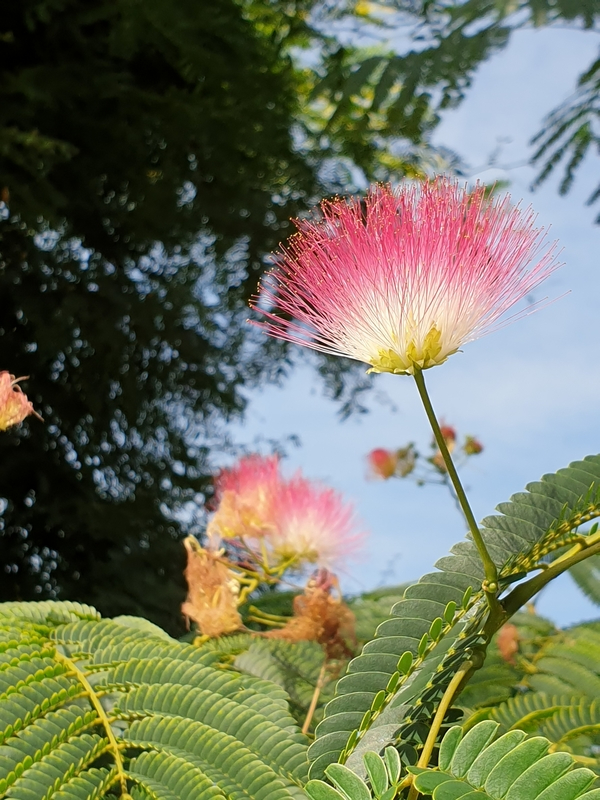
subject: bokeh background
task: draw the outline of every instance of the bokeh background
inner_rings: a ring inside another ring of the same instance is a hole
[[[58,597],[93,603],[105,614],[139,613],[174,631],[181,625],[179,607],[184,596],[182,539],[189,531],[202,537],[213,472],[243,452],[281,450],[288,473],[299,469],[336,487],[353,501],[370,534],[361,557],[345,564],[341,583],[348,594],[417,578],[465,534],[460,517],[444,487],[367,480],[366,454],[375,447],[399,447],[412,440],[424,451],[431,437],[410,378],[365,375],[363,366],[328,359],[268,340],[247,324],[247,303],[274,247],[290,233],[289,217],[307,212],[323,195],[361,191],[373,180],[397,181],[442,173],[506,187],[515,201],[533,205],[550,237],[560,240],[564,265],[529,301],[552,300],[539,311],[471,345],[427,376],[437,413],[464,434],[475,434],[486,448],[462,472],[478,518],[530,482],[599,448],[598,226],[598,158],[600,98],[599,9],[589,0],[510,2],[334,2],[254,0],[134,4],[112,0],[27,0],[8,9],[0,22],[0,368],[29,378],[25,388],[44,418],[3,434],[0,444],[0,600]],[[539,598],[538,609],[563,625],[595,614],[592,607],[566,575]]]

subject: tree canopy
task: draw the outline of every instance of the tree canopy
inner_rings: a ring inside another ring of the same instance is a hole
[[[558,25],[597,33],[600,8],[595,0],[462,0],[450,3],[433,0],[400,0],[387,4],[366,1],[357,3],[345,17],[344,36],[329,37],[322,62],[315,70],[321,78],[314,85],[311,98],[321,106],[328,143],[360,165],[368,179],[387,180],[399,171],[461,169],[460,159],[441,148],[433,149],[429,140],[444,111],[458,105],[464,98],[480,65],[508,45],[515,30]],[[600,87],[598,79],[599,61],[595,61],[580,77],[573,94],[549,114],[534,142],[533,161],[540,169],[536,186],[563,160],[565,169],[560,191],[569,191],[576,169],[588,151],[599,144],[598,120]],[[369,46],[355,47],[355,42],[368,42]],[[589,200],[600,198],[600,188]]]
[[[183,596],[181,526],[207,486],[207,451],[220,432],[216,423],[243,408],[238,386],[253,379],[265,365],[250,347],[241,324],[246,316],[245,299],[263,254],[282,236],[280,229],[314,188],[313,173],[293,147],[291,127],[297,104],[292,65],[279,46],[229,0],[171,3],[62,0],[30,0],[7,9],[0,23],[0,140],[3,217],[0,232],[0,364],[14,374],[31,376],[26,388],[45,421],[3,436],[1,461],[3,599],[59,595],[93,601],[108,613],[144,611],[169,626]]]

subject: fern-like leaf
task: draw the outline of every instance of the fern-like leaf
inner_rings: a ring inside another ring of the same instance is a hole
[[[573,579],[588,598],[596,605],[600,605],[600,556],[593,556],[590,558],[581,562],[570,569],[569,572]]]
[[[483,576],[480,560],[473,542],[468,540],[452,547],[451,555],[436,562],[437,571],[426,575],[406,590],[404,598],[392,608],[392,616],[378,627],[375,638],[366,644],[361,654],[350,663],[347,675],[338,682],[336,696],[325,709],[325,717],[317,729],[317,738],[309,750],[311,778],[322,778],[327,765],[338,761],[363,774],[362,753],[371,750],[380,753],[385,746],[394,742],[406,764],[415,764],[437,705],[456,671],[467,662],[476,662],[487,643],[484,631],[489,612],[481,587]],[[481,532],[505,587],[538,567],[547,556],[575,540],[581,525],[600,515],[600,456],[592,456],[543,478],[498,507],[500,514],[486,518],[482,523]]]
[[[218,651],[179,643],[151,624],[128,617],[117,621],[101,620],[95,610],[75,604],[46,602],[37,604],[0,604],[0,796],[23,800],[90,800],[126,796],[142,800],[301,800],[307,773],[306,743],[288,709],[283,690],[270,682],[223,668]]]

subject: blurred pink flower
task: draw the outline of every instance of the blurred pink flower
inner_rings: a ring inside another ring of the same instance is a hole
[[[274,516],[276,520],[276,532],[268,541],[277,561],[292,561],[299,567],[309,563],[329,568],[357,550],[365,534],[359,530],[353,506],[345,501],[340,494],[333,489],[308,480],[298,473],[292,479],[281,486],[274,503]]]
[[[215,513],[208,526],[207,531],[210,543],[213,548],[218,546],[221,539],[237,539],[258,538],[266,536],[273,532],[275,525],[272,512],[273,498],[278,492],[282,479],[279,469],[279,457],[276,455],[265,457],[258,455],[250,455],[240,459],[234,467],[222,470],[215,479],[215,500],[218,505]]]
[[[345,504],[340,495],[332,489],[307,480],[299,473],[287,482],[281,475],[278,456],[265,457],[254,455],[242,458],[233,468],[223,470],[215,480],[217,508],[207,528],[210,549],[218,548],[222,540],[241,541],[260,563],[267,556],[270,568],[288,561],[291,567],[299,568],[310,562],[328,568],[356,548],[362,535],[358,533],[352,506]]]
[[[33,405],[22,391],[18,383],[26,378],[17,378],[6,371],[0,372],[0,432],[23,421],[28,415],[32,414],[39,416],[33,409]]]
[[[363,202],[360,198],[338,199],[321,203],[321,214],[296,221],[298,233],[289,240],[251,305],[267,319],[256,323],[269,334],[331,354],[345,356],[371,364],[371,371],[407,374],[441,364],[464,344],[497,328],[501,317],[557,268],[554,245],[547,246],[543,229],[534,227],[534,211],[511,206],[508,197],[488,200],[483,185],[469,191],[446,177],[398,188],[374,185]]]

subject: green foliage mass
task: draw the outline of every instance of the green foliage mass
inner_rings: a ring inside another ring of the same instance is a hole
[[[561,162],[564,170],[559,187],[560,194],[566,194],[573,185],[576,172],[590,151],[598,151],[600,144],[600,59],[598,59],[580,76],[575,92],[570,97],[547,116],[544,127],[536,136],[533,141],[537,148],[533,156],[533,162],[542,166],[534,185],[539,185],[550,175]],[[589,206],[600,198],[600,185],[598,185],[587,200]],[[600,214],[595,222],[600,225]]]
[[[3,161],[2,182],[10,193],[10,210],[31,226],[40,215],[55,229],[67,220],[69,234],[83,238],[85,245],[122,264],[124,254],[134,258],[158,240],[167,246],[191,244],[204,227],[223,238],[223,247],[242,237],[268,239],[263,217],[270,211],[275,220],[289,216],[284,195],[305,189],[306,168],[292,152],[289,127],[296,101],[290,62],[279,57],[278,47],[229,0],[178,3],[176,12],[163,0],[117,3],[112,0],[26,0],[3,13],[0,58],[3,92],[0,133]],[[277,187],[282,194],[278,208],[272,198]]]
[[[218,654],[222,664],[253,676],[276,683],[287,693],[290,711],[300,726],[305,721],[324,661],[323,646],[311,641],[291,642],[285,640],[260,638],[247,634],[236,634],[205,642],[202,648]],[[372,639],[378,626],[388,617],[390,605],[401,599],[405,586],[387,588],[366,593],[348,600],[348,605],[355,617],[356,649]],[[321,720],[325,706],[334,696],[337,680],[346,670],[349,659],[338,659],[328,662],[310,727],[311,732]],[[265,594],[252,604],[269,613],[292,615],[290,592],[274,592]]]
[[[600,514],[600,456],[592,456],[546,476],[498,507],[500,514],[485,519],[481,529],[501,575],[497,599],[491,603],[481,588],[482,572],[470,540],[461,543],[397,600],[397,587],[352,600],[360,629],[368,635],[384,602],[395,605],[340,678],[344,662],[326,664],[324,649],[312,642],[289,643],[248,632],[192,644],[176,641],[150,621],[130,616],[104,619],[91,607],[70,602],[0,603],[0,797],[28,800],[96,800],[103,797],[143,800],[267,800],[302,800],[413,800],[418,792],[435,800],[451,800],[460,796],[494,800],[598,800],[600,725],[600,632],[595,622],[560,631],[528,610],[518,613],[546,583],[600,549],[597,526],[581,527]],[[298,729],[319,688],[327,700],[312,744]],[[273,611],[289,606],[288,594],[267,593],[258,600]],[[512,617],[511,641],[492,638]],[[334,668],[322,682],[325,667]]]
[[[431,148],[431,135],[445,110],[456,106],[465,98],[478,69],[485,61],[508,45],[514,32],[531,27],[561,26],[595,33],[600,11],[596,0],[471,0],[451,4],[434,0],[410,2],[398,1],[384,8],[376,3],[359,3],[345,20],[374,44],[369,48],[358,48],[332,40],[312,94],[327,118],[325,131],[333,147],[359,164],[369,177],[381,180],[405,171],[465,169],[456,155],[439,148]],[[562,162],[565,168],[559,191],[567,192],[585,155],[598,147],[599,61],[595,61],[579,78],[574,94],[548,115],[534,141],[533,163],[540,168],[535,185],[539,185]],[[589,199],[590,204],[600,198],[600,188]]]
[[[307,774],[306,743],[288,712],[285,694],[271,683],[219,668],[216,655],[176,641],[155,626],[141,619],[102,620],[92,607],[47,601],[39,604],[0,604],[0,797],[73,800],[121,796],[127,788],[136,800],[172,798],[224,798],[290,800],[304,797],[299,786]]]
[[[489,638],[506,619],[506,612],[513,613],[531,597],[527,589],[517,586],[495,611],[490,609],[481,589],[483,570],[473,543],[468,541],[453,546],[452,555],[437,561],[438,571],[424,576],[405,592],[404,599],[393,607],[391,617],[379,626],[374,639],[366,644],[360,656],[351,662],[347,674],[338,683],[335,697],[325,709],[325,716],[317,730],[317,737],[310,750],[311,777],[321,778],[327,765],[338,760],[359,771],[363,752],[395,744],[406,764],[414,764],[423,745],[436,707],[461,665],[468,665],[467,674],[473,673],[482,663]],[[600,505],[596,483],[600,478],[600,457],[588,458],[528,486],[526,490],[497,508],[502,514],[486,518],[481,529],[482,535],[499,570],[502,583],[508,590],[512,583],[539,568],[540,561],[575,540],[580,525],[600,514]]]

